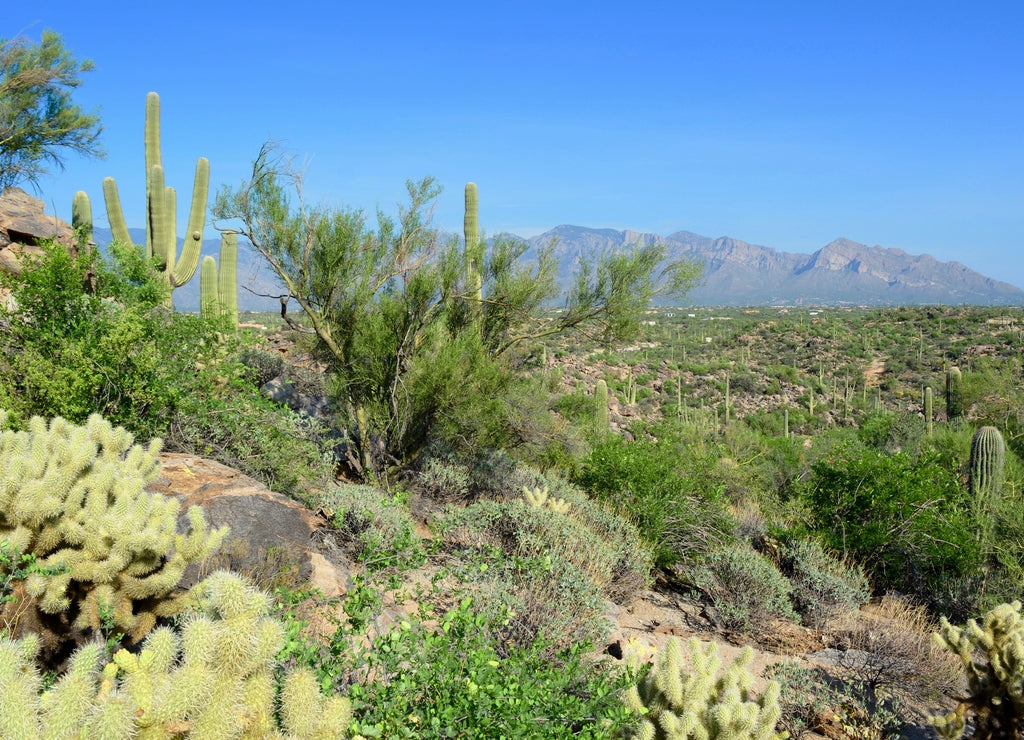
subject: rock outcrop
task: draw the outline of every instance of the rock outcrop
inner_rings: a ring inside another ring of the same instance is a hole
[[[71,226],[57,217],[45,214],[45,202],[16,187],[7,187],[0,196],[0,269],[15,273],[20,271],[22,262],[26,256],[40,254],[39,245],[45,241],[54,240],[70,249],[75,247],[74,233]]]
[[[161,457],[162,474],[147,490],[177,497],[182,501],[182,523],[186,525],[185,511],[192,505],[201,506],[212,526],[228,525],[231,529],[228,540],[204,571],[225,568],[250,576],[259,582],[269,582],[283,575],[296,584],[308,583],[328,597],[340,595],[349,589],[350,565],[333,544],[333,538],[325,535],[326,521],[293,500],[273,492],[257,481],[221,463],[192,455],[163,453]],[[181,585],[188,588],[207,574],[195,569],[187,573]]]

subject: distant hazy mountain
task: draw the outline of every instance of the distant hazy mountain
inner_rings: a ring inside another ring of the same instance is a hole
[[[533,259],[537,248],[553,241],[560,264],[560,282],[566,287],[581,256],[595,257],[609,251],[626,249],[637,244],[663,244],[668,259],[688,258],[704,265],[703,283],[689,294],[687,302],[697,305],[838,305],[949,304],[1024,305],[1024,291],[1012,285],[989,278],[957,262],[941,262],[927,254],[911,255],[899,249],[872,247],[840,238],[809,255],[783,252],[725,237],[713,239],[682,230],[667,236],[643,233],[563,225],[526,240],[530,247],[523,259]],[[239,247],[239,305],[242,310],[279,310],[280,302],[274,298],[261,298],[254,294],[278,295],[281,291],[271,272],[248,247]],[[199,277],[174,292],[175,305],[182,310],[199,310]],[[220,238],[204,241],[203,253],[217,256]],[[101,245],[109,240],[109,233],[97,229],[96,238]],[[144,241],[144,231],[132,230],[133,239]]]
[[[714,239],[683,231],[664,236],[626,231],[568,226],[560,226],[528,240],[533,249],[554,239],[565,274],[582,255],[594,255],[613,250],[620,250],[639,243],[664,245],[668,259],[688,258],[704,265],[703,284],[688,295],[695,305],[820,305],[955,304],[1024,305],[1024,291],[1012,285],[986,277],[957,262],[941,262],[927,254],[913,256],[899,249],[872,247],[839,238],[810,255],[783,252],[725,237]]]

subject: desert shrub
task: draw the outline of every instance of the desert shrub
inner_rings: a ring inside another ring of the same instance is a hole
[[[507,502],[481,501],[461,509],[449,508],[440,524],[440,531],[447,541],[462,549],[465,561],[459,564],[456,574],[468,593],[472,594],[478,610],[500,626],[496,627],[515,644],[525,647],[542,635],[556,647],[602,638],[608,627],[602,616],[602,595],[614,589],[612,580],[620,554],[572,516],[543,508],[536,508],[521,500]]]
[[[764,677],[779,683],[781,712],[779,727],[792,738],[799,738],[809,731],[828,737],[864,738],[868,740],[883,740],[900,737],[905,723],[901,718],[899,704],[890,702],[872,708],[867,706],[862,686],[856,683],[837,681],[820,668],[807,668],[794,663],[780,663],[769,665]]]
[[[960,668],[958,660],[933,642],[932,633],[938,626],[925,607],[914,604],[904,597],[886,596],[869,609],[848,613],[846,617],[831,623],[826,631],[826,638],[829,644],[840,651],[837,661],[840,676],[857,688],[859,695],[869,708],[883,706],[886,701],[893,700],[906,705],[934,704],[944,696],[957,691]]]
[[[584,459],[573,481],[600,501],[612,502],[640,529],[653,553],[655,566],[667,566],[735,540],[735,523],[728,513],[722,491],[710,472],[717,463],[717,457],[688,448],[684,451],[671,431],[666,427],[656,430],[663,435],[654,440],[643,438],[631,442],[617,436],[597,443],[588,457]]]
[[[428,611],[412,615],[369,639],[349,631],[350,619],[340,621],[336,632],[317,645],[295,630],[288,651],[295,662],[314,671],[323,686],[344,686],[353,706],[354,723],[351,730],[367,737],[412,737],[430,740],[449,738],[609,738],[633,722],[619,698],[629,679],[628,673],[592,660],[585,646],[575,645],[557,651],[541,639],[520,647],[507,644],[468,597],[440,615]],[[360,606],[346,602],[344,610]]]
[[[337,530],[337,536],[345,545],[350,554],[372,571],[390,568],[406,569],[421,564],[424,558],[424,549],[407,508],[376,488],[364,485],[343,484],[331,488],[322,495],[320,506],[328,511]]]
[[[784,547],[781,565],[782,572],[787,575],[792,585],[791,600],[795,609],[801,616],[805,624],[820,628],[829,618],[856,610],[860,605],[867,602],[871,594],[870,584],[860,566],[845,563],[828,552],[815,540],[801,540]]]
[[[145,438],[164,435],[167,420],[182,399],[212,383],[216,373],[199,371],[201,365],[210,365],[222,356],[225,338],[218,323],[171,312],[162,304],[167,293],[154,269],[134,248],[112,245],[109,260],[91,250],[73,259],[62,246],[46,245],[40,258],[17,275],[0,273],[0,283],[10,291],[17,308],[0,312],[7,329],[0,343],[0,387],[15,421],[37,415],[48,417],[60,416],[78,424],[95,412]],[[94,275],[95,292],[87,288]]]
[[[248,370],[246,374],[256,387],[261,387],[271,380],[278,377],[284,372],[285,366],[284,360],[280,355],[255,347],[244,347],[238,351],[237,360]]]
[[[791,585],[769,560],[746,546],[734,545],[711,552],[694,565],[679,570],[684,579],[698,588],[710,600],[723,624],[726,628],[749,634],[773,618],[799,619],[790,602]]]
[[[812,515],[814,532],[832,549],[863,564],[877,589],[896,590],[931,600],[947,580],[979,571],[982,559],[975,537],[977,527],[971,518],[967,495],[958,479],[927,453],[915,459],[903,453],[889,454],[849,443],[839,445],[813,464],[805,495]]]

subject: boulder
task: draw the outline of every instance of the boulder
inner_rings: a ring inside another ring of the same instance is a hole
[[[0,268],[17,274],[24,256],[39,253],[39,243],[53,239],[71,250],[75,247],[74,231],[70,225],[56,217],[45,214],[45,202],[16,187],[7,187],[0,195]]]
[[[326,521],[295,501],[273,492],[257,481],[229,467],[215,461],[187,454],[162,453],[162,475],[148,487],[148,491],[177,497],[182,502],[181,527],[187,528],[186,512],[191,505],[198,505],[203,509],[211,526],[229,525],[231,533],[219,552],[202,569],[194,567],[188,570],[180,586],[189,588],[214,569],[226,568],[248,576],[265,588],[280,580],[293,585],[309,584],[328,597],[344,594],[349,589],[351,564],[333,545],[333,538],[326,535]]]

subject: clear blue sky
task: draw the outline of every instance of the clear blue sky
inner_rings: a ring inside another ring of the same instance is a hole
[[[184,221],[196,157],[210,158],[213,184],[238,184],[265,139],[276,138],[306,163],[306,196],[318,202],[392,211],[403,196],[405,179],[433,175],[446,187],[434,223],[461,232],[463,184],[478,182],[482,228],[531,235],[563,223],[664,233],[684,229],[713,237],[726,235],[786,251],[811,252],[839,236],[956,261],[1024,288],[1024,2],[1009,2],[686,2],[502,2],[179,1],[162,3],[46,0],[6,4],[0,19],[0,37],[57,30],[75,55],[96,62],[75,99],[103,116],[106,161],[71,159],[65,172],[41,181],[42,195],[60,215],[68,216],[74,190],[89,192],[98,223],[104,222],[101,181],[108,174],[117,178],[129,225],[143,225],[143,123],[145,94],[157,90],[162,98],[163,153],[168,182],[179,190],[179,218]]]

